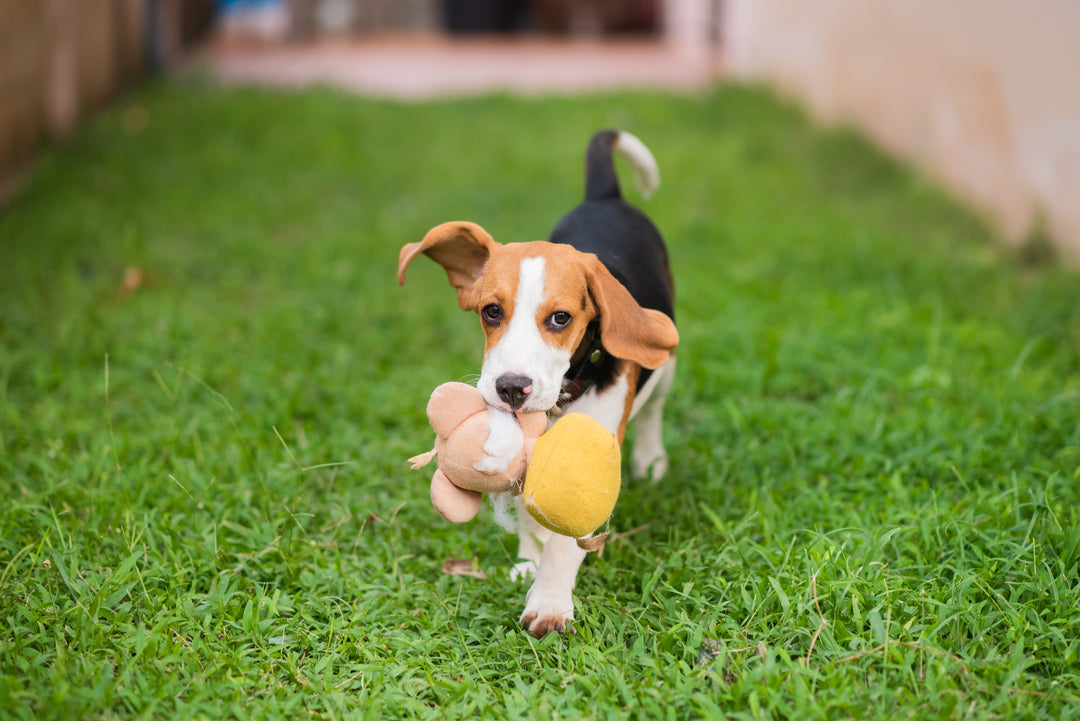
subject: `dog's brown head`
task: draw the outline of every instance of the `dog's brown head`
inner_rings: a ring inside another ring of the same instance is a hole
[[[398,281],[404,285],[406,270],[413,259],[422,252],[442,266],[456,291],[460,307],[480,314],[486,338],[484,362],[478,387],[489,405],[523,411],[550,410],[558,400],[563,377],[592,320],[599,321],[601,343],[611,355],[654,369],[666,363],[679,340],[673,321],[661,312],[641,307],[624,287],[594,255],[581,252],[567,245],[541,241],[501,245],[479,226],[469,222],[449,222],[433,228],[422,241],[405,245],[399,255]]]

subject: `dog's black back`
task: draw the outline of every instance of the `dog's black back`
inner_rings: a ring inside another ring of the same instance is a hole
[[[641,211],[623,201],[611,153],[619,135],[616,131],[604,130],[593,135],[586,152],[586,186],[585,199],[559,221],[549,236],[549,242],[568,244],[581,251],[595,254],[617,280],[623,284],[642,307],[659,310],[674,320],[673,286],[665,244],[658,229]]]

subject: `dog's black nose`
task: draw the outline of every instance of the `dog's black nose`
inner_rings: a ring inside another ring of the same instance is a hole
[[[519,410],[532,390],[532,379],[519,374],[503,374],[496,379],[495,388],[498,396],[514,410]]]

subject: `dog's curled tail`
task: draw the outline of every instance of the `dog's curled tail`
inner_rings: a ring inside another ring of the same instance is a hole
[[[631,166],[635,183],[645,197],[650,196],[659,186],[659,172],[657,164],[651,152],[637,137],[625,131],[601,130],[594,135],[586,150],[586,200],[618,199],[622,197],[613,161],[613,151],[623,157]]]

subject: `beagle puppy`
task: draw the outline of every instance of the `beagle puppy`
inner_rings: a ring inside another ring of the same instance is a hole
[[[407,268],[420,253],[443,266],[461,308],[479,314],[485,337],[483,363],[477,387],[492,410],[484,470],[503,468],[521,447],[521,435],[513,415],[514,411],[545,411],[553,418],[565,412],[582,412],[594,418],[623,440],[628,422],[636,417],[636,442],[631,457],[631,474],[660,479],[668,464],[660,432],[664,399],[672,383],[678,334],[674,322],[673,283],[664,242],[658,230],[642,212],[623,201],[613,163],[613,151],[627,159],[643,192],[649,194],[660,184],[657,166],[648,148],[630,133],[606,130],[596,133],[586,149],[585,199],[557,223],[548,240],[500,245],[479,224],[449,221],[434,228],[419,242],[406,244],[399,253],[398,280],[403,285]],[[519,621],[538,638],[553,630],[563,632],[573,617],[573,586],[585,553],[574,539],[557,535],[534,522],[517,496],[515,517],[521,562],[513,568],[512,577],[535,576]]]

